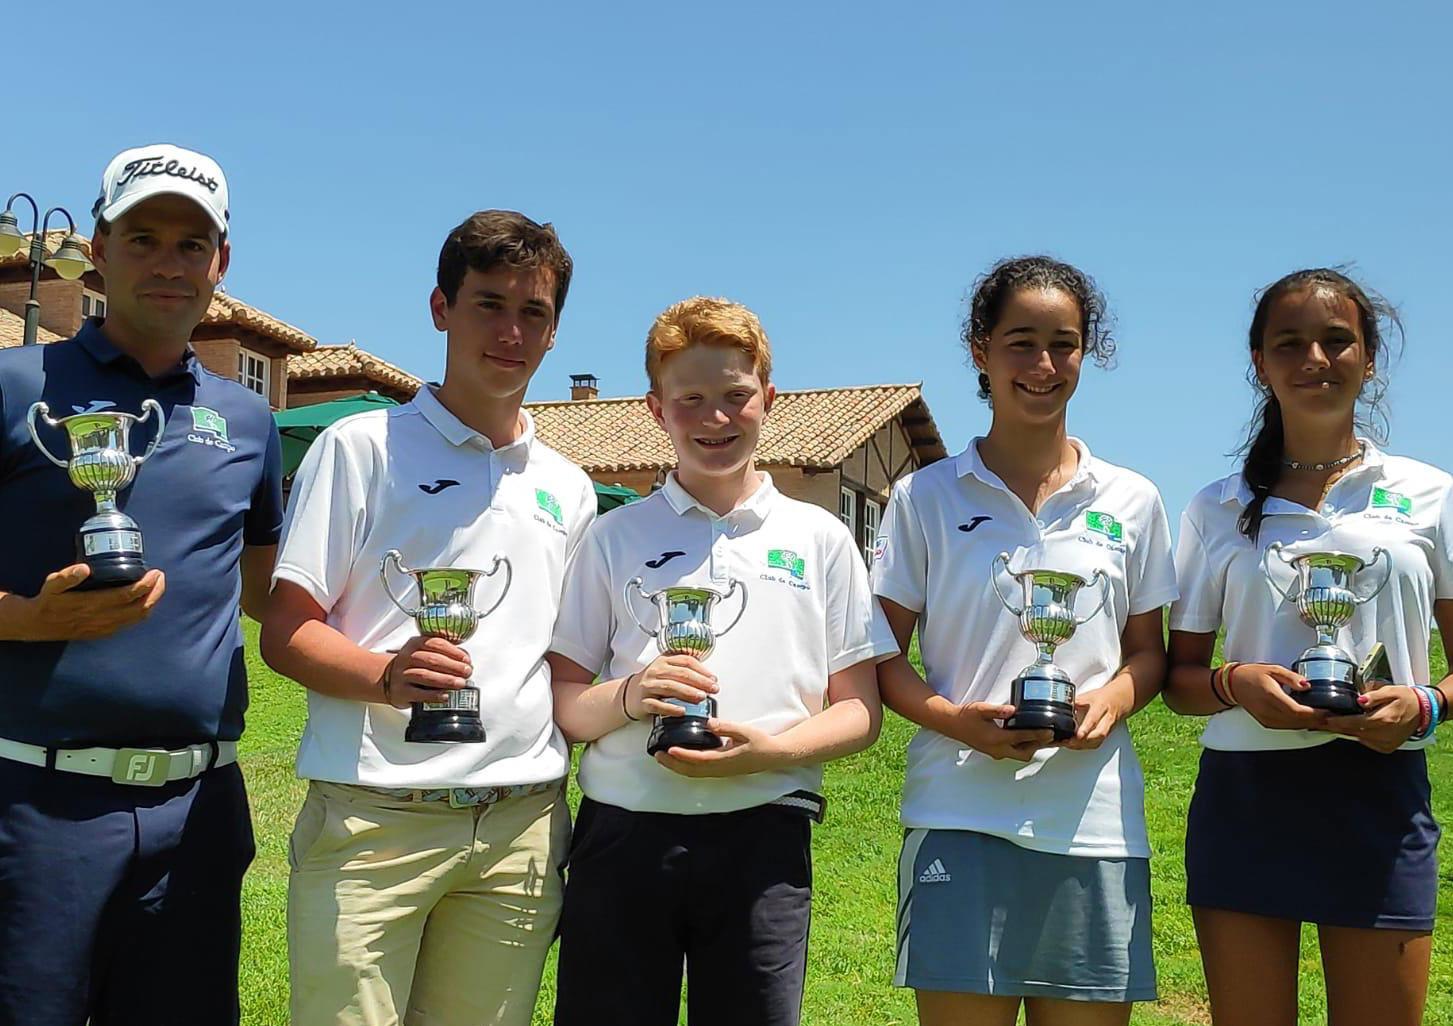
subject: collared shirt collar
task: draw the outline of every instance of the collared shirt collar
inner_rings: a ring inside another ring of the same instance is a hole
[[[979,452],[978,445],[984,436],[973,438],[965,449],[955,457],[955,470],[960,478],[971,475],[983,482],[1001,490],[1008,490],[1002,479],[985,465]],[[1097,461],[1085,443],[1072,435],[1068,440],[1078,451],[1080,458],[1075,472],[1070,479],[1060,490],[1067,490],[1098,481]]]
[[[74,342],[82,347],[97,363],[108,366],[124,361],[144,376],[146,372],[139,363],[114,345],[103,332],[103,318],[87,318],[73,338]],[[202,369],[191,345],[187,345],[177,366],[158,376],[156,380],[161,380],[176,374],[183,374],[198,380]]]
[[[673,470],[669,473],[661,491],[668,504],[677,515],[684,515],[693,509],[700,510],[713,520],[738,519],[753,519],[759,524],[765,520],[778,493],[769,473],[760,470],[762,481],[754,492],[725,516],[719,515],[690,494],[679,482],[677,472]]]
[[[1333,484],[1334,489],[1344,482],[1369,473],[1381,477],[1383,472],[1384,458],[1382,453],[1370,439],[1359,436],[1358,440],[1364,445],[1363,460]],[[1252,502],[1252,494],[1240,470],[1224,479],[1220,499],[1221,503],[1235,502],[1244,507]],[[1268,499],[1267,512],[1303,512],[1305,507],[1273,496]]]
[[[439,401],[432,386],[426,385],[417,392],[413,402],[425,419],[448,441],[455,446],[472,444],[494,453],[502,460],[520,463],[527,461],[535,436],[535,428],[532,416],[523,408],[519,412],[525,426],[519,437],[505,446],[496,449],[488,437],[463,423]]]

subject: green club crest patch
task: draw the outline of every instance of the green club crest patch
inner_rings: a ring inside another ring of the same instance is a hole
[[[772,569],[784,570],[797,580],[803,580],[805,573],[805,560],[792,550],[780,549],[773,549],[768,551],[767,560],[767,566]]]
[[[216,411],[203,407],[192,407],[193,430],[197,432],[207,432],[224,441],[228,440],[226,419]]]
[[[1096,511],[1087,511],[1086,516],[1086,525],[1087,529],[1101,534],[1117,542],[1123,540],[1123,526],[1112,514]]]
[[[563,515],[560,504],[554,495],[544,489],[536,489],[535,494],[537,506],[558,524],[563,526]]]
[[[1405,516],[1410,514],[1413,508],[1411,500],[1407,496],[1376,486],[1373,490],[1371,504],[1372,508],[1392,509]]]

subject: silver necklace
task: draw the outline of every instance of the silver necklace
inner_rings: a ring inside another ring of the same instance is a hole
[[[1304,463],[1293,460],[1283,459],[1281,464],[1285,467],[1293,470],[1319,472],[1339,468],[1347,465],[1360,458],[1364,455],[1365,445],[1359,441],[1357,452],[1330,461],[1315,463]]]

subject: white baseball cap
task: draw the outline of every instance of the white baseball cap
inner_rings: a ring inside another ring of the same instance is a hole
[[[125,150],[111,160],[103,175],[101,192],[92,210],[93,216],[112,222],[139,203],[154,196],[172,194],[192,199],[204,209],[224,236],[228,231],[229,205],[227,182],[219,165],[209,156],[169,144],[157,144]]]

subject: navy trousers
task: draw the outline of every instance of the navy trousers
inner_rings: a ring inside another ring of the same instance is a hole
[[[691,1026],[797,1026],[800,1020],[811,906],[811,822],[804,813],[775,805],[727,813],[694,815],[634,812],[583,799],[573,835],[561,923],[561,940],[554,1021],[557,1026],[676,1026],[684,963],[687,975],[687,1018]]]
[[[234,764],[156,788],[130,786],[0,759],[0,1026],[97,1026],[235,1024],[239,1021],[237,970],[241,936],[240,895],[242,877],[255,852],[242,771]]]

